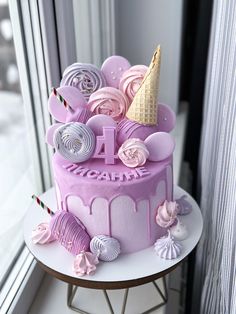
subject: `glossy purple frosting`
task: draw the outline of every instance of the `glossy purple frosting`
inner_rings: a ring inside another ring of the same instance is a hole
[[[74,194],[80,196],[85,206],[90,206],[96,197],[103,197],[110,201],[119,195],[129,195],[133,200],[138,201],[147,198],[147,195],[154,195],[156,190],[156,183],[160,180],[166,181],[166,174],[165,173],[167,166],[172,165],[172,156],[161,162],[146,162],[145,166],[134,169],[131,169],[122,164],[122,162],[117,160],[116,165],[106,165],[102,159],[90,159],[83,163],[73,164],[56,153],[53,157],[53,164],[55,179],[58,184],[63,195]],[[115,180],[116,181],[107,180],[105,175],[102,180],[95,178],[96,170],[100,175],[105,172],[111,178],[112,174],[122,174],[123,181]],[[137,174],[137,171],[142,171],[138,169],[145,169],[149,174],[142,177]],[[165,199],[172,200],[172,191],[171,194],[166,195]],[[168,187],[167,181],[166,186],[172,190],[172,186]],[[79,171],[80,167],[85,170]],[[91,170],[93,173],[90,174]]]
[[[74,63],[66,68],[63,74],[62,80],[61,81],[60,86],[72,86],[77,88],[81,91],[84,96],[86,100],[88,100],[91,94],[97,90],[105,86],[106,86],[106,81],[104,76],[102,72],[95,66],[91,64],[79,63]]]
[[[85,162],[76,164],[71,163],[65,160],[56,153],[53,158],[53,166],[58,204],[58,207],[71,212],[81,220],[91,238],[97,235],[105,235],[117,239],[120,243],[122,253],[129,253],[144,249],[152,245],[156,239],[162,236],[166,233],[166,229],[156,224],[155,219],[158,206],[162,204],[166,198],[168,201],[173,199],[172,157],[158,163],[147,161],[144,166],[131,169],[123,165],[118,159],[115,165],[106,165],[102,159],[91,159]]]

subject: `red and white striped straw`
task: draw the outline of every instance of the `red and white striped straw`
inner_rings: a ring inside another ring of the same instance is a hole
[[[55,96],[56,96],[59,101],[63,104],[65,108],[71,112],[73,112],[74,111],[70,105],[68,103],[63,97],[60,93],[58,93],[57,89],[55,87],[51,87],[53,88],[51,89],[54,95]]]
[[[32,197],[37,203],[40,207],[47,211],[48,214],[52,216],[54,215],[54,212],[41,201],[36,195],[32,195]]]

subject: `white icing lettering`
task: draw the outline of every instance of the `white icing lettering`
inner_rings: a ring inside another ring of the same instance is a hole
[[[124,173],[118,173],[112,172],[111,175],[111,181],[117,181],[115,180],[119,179],[117,180],[121,182],[124,181]]]
[[[97,180],[103,180],[110,181],[110,177],[108,172],[107,171],[103,171],[97,178]]]
[[[89,170],[88,168],[83,168],[82,166],[78,166],[76,170],[73,171],[74,174],[78,175],[79,174],[81,176],[85,176],[86,174]]]
[[[122,182],[126,180],[131,181],[129,180],[137,179],[150,175],[150,173],[145,167],[141,167],[133,169],[128,170],[130,171],[120,172],[112,172],[110,173],[107,171],[100,172],[99,170],[93,169],[84,168],[83,166],[79,166],[76,164],[69,164],[61,166],[69,172],[73,172],[76,175],[89,178],[89,179],[93,179],[111,181],[118,181]]]
[[[124,174],[127,180],[131,180],[133,178],[137,179],[138,177],[139,179],[139,175],[137,174],[136,170],[132,170],[129,172],[125,172]]]
[[[78,166],[75,164],[69,164],[67,165],[63,165],[63,168],[67,169],[70,173],[71,172],[77,168]]]
[[[95,179],[93,178],[97,178],[100,173],[99,171],[95,170],[89,170],[87,173],[87,177],[90,178]]]
[[[139,167],[141,168],[136,168],[136,172],[138,173],[140,177],[143,177],[148,175],[151,173],[144,167]]]

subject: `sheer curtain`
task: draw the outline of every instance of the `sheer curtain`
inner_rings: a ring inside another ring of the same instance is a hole
[[[207,81],[206,85],[200,163],[201,201],[201,205],[205,226],[203,235],[197,250],[194,287],[193,313],[211,314],[215,313],[219,314],[224,313],[231,314],[236,313],[236,253],[235,249],[236,239],[236,0],[215,0],[214,4],[210,46],[208,61]]]

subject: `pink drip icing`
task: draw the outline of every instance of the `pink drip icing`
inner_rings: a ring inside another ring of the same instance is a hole
[[[93,202],[94,202],[96,198],[93,198],[91,202],[90,201],[89,211],[89,215],[92,215],[93,214],[92,209]],[[84,202],[83,203],[84,205]],[[86,205],[85,204],[85,206],[86,206]]]
[[[168,181],[169,177],[168,176],[169,172],[171,172],[171,176],[173,177],[173,167],[171,166],[170,168],[170,166],[166,168],[166,174],[164,180],[165,180],[166,192],[166,198],[168,201],[172,201],[173,199],[173,185],[168,185]]]
[[[140,200],[144,200],[147,198],[137,198],[136,200],[131,196],[128,194],[123,194],[123,193],[115,195],[115,196],[109,199],[106,197],[99,195],[95,196],[87,202],[86,203],[82,197],[72,193],[69,193],[65,195],[63,205],[62,207],[64,207],[66,211],[70,211],[68,210],[68,206],[67,199],[71,196],[77,196],[82,200],[83,206],[89,207],[89,213],[91,216],[92,212],[92,205],[95,200],[95,199],[100,198],[105,199],[107,202],[109,207],[113,201],[117,198],[121,196],[127,196],[131,199],[132,199],[135,204],[134,209],[135,212],[137,212],[137,202],[142,201]]]
[[[148,236],[150,240],[151,238],[151,203],[150,199],[148,199],[148,203],[147,218],[147,223],[148,225],[147,224]]]
[[[108,198],[101,195],[97,195],[93,196],[90,200],[85,200],[81,195],[79,196],[82,201],[84,206],[88,206],[89,208],[89,214],[92,215],[92,205],[95,199],[99,197],[104,199],[106,200],[108,204],[108,208],[112,207],[111,206],[112,201],[121,196],[127,196],[132,199],[135,205],[134,207],[134,211],[137,212],[137,203],[148,198],[144,197],[137,197],[136,199],[128,193],[127,194],[121,193],[114,196],[114,195],[110,198]],[[158,182],[164,181],[165,183],[166,195],[166,199],[169,201],[173,199],[172,194],[172,190],[171,188],[171,192],[168,187],[168,180],[166,170],[164,170],[159,178]],[[73,193],[69,193],[65,195],[64,200],[63,202],[62,200],[62,209],[66,210],[68,213],[68,205],[67,200],[69,196],[77,196],[77,195]],[[150,196],[154,196],[155,194],[155,190],[151,191],[150,192]],[[155,186],[156,188],[156,183]]]
[[[112,227],[111,224],[111,203],[108,203],[108,234],[111,238],[112,237],[112,233],[111,228]]]

